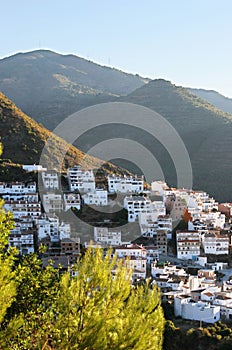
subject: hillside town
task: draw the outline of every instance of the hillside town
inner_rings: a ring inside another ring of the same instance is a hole
[[[29,173],[38,173],[39,182],[0,182],[0,195],[4,201],[5,210],[13,213],[15,225],[9,236],[9,246],[16,247],[20,256],[38,252],[41,245],[46,247],[42,260],[45,267],[52,260],[55,267],[75,273],[73,266],[83,250],[88,247],[100,247],[106,250],[112,248],[112,254],[116,254],[132,272],[132,283],[134,284],[149,278],[152,284],[156,284],[161,290],[163,300],[173,305],[175,314],[185,319],[214,323],[220,320],[232,320],[232,283],[230,279],[232,235],[231,228],[232,203],[219,203],[206,192],[198,190],[171,188],[165,181],[155,180],[150,184],[146,183],[143,176],[129,176],[107,175],[105,183],[96,181],[94,171],[82,169],[80,164],[68,169],[66,174],[62,174],[62,178],[55,170],[48,170],[39,165],[24,165],[23,169]],[[109,220],[105,220],[103,225],[92,225],[92,240],[82,241],[80,232],[75,231],[70,222],[64,220],[61,214],[70,211],[77,213],[89,206],[102,211],[116,201],[122,209],[126,210],[128,229],[133,231],[133,223],[139,226],[139,234],[131,241],[127,241],[120,226],[112,227]]]

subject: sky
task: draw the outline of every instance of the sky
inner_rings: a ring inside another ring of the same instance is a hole
[[[118,68],[122,70],[154,79],[159,78],[170,80],[177,85],[200,88],[212,89],[232,98],[232,4],[232,0],[101,0],[9,0],[1,3],[0,31],[1,35],[0,58],[6,57],[18,52],[24,52],[39,49],[48,49],[61,53],[72,53],[98,63]]]

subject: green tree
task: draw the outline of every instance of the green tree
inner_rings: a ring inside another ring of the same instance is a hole
[[[77,264],[77,277],[71,277],[69,273],[65,273],[61,279],[57,297],[54,292],[51,297],[48,292],[54,290],[43,281],[48,281],[50,277],[44,272],[46,276],[33,278],[34,272],[24,271],[23,283],[25,286],[19,289],[24,292],[18,295],[20,304],[25,307],[25,311],[19,310],[20,314],[10,323],[4,334],[5,343],[3,348],[22,349],[47,349],[51,348],[58,349],[97,349],[139,349],[154,349],[158,350],[162,348],[163,325],[164,321],[159,292],[155,289],[150,289],[148,285],[132,288],[130,281],[130,274],[123,264],[115,258],[111,259],[111,251],[103,259],[103,251],[99,250],[88,250],[84,257]],[[28,301],[24,299],[28,295]],[[30,282],[29,278],[35,281]],[[28,256],[28,260],[33,258]],[[17,332],[13,332],[17,327]]]
[[[55,349],[129,349],[143,350],[146,349],[154,349],[158,350],[162,348],[162,338],[164,322],[163,312],[160,303],[160,296],[157,289],[150,289],[148,285],[132,288],[130,281],[130,276],[127,269],[123,266],[122,262],[111,258],[111,252],[108,252],[104,259],[102,249],[93,250],[89,249],[77,267],[78,275],[72,279],[68,273],[62,277],[61,286],[57,303],[57,315],[55,321],[55,329],[59,331],[59,338],[55,337],[54,342]]]
[[[16,349],[41,349],[48,338],[49,329],[52,327],[52,320],[54,316],[56,297],[58,293],[60,280],[59,271],[50,264],[44,268],[41,261],[36,254],[31,254],[25,256],[17,266],[15,280],[17,296],[16,299],[8,310],[7,317],[8,324],[3,334],[3,343],[5,349],[11,348]]]
[[[8,236],[10,231],[13,227],[12,215],[6,213],[3,207],[3,201],[0,200],[0,324],[4,319],[5,314],[8,308],[12,303],[16,294],[15,282],[14,281],[15,276],[12,270],[13,262],[13,256],[11,252],[6,250],[6,248],[8,241]]]
[[[16,291],[14,279],[14,274],[12,270],[13,262],[13,255],[11,251],[7,251],[8,238],[10,231],[14,226],[12,214],[6,213],[3,207],[3,202],[4,201],[0,200],[0,326],[3,321],[8,308],[12,303],[16,294]],[[0,142],[0,157],[2,153],[2,145]]]
[[[92,349],[134,349],[138,350],[149,349],[154,349],[158,350],[162,348],[164,318],[158,289],[150,289],[148,284],[135,287],[131,286],[130,273],[120,260],[111,257],[111,252],[107,253],[106,257],[103,257],[103,251],[99,249],[95,250],[89,249],[76,266],[77,276],[72,278],[69,273],[64,273],[59,282],[59,276],[52,266],[43,269],[40,260],[34,255],[26,256],[17,268],[17,276],[15,280],[17,293],[16,300],[12,305],[8,314],[9,319],[6,328],[1,332],[0,343],[2,349],[54,349],[58,350],[67,349]]]

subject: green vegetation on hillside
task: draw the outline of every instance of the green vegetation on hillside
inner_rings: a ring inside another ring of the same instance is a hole
[[[194,189],[203,189],[216,196],[217,199],[222,201],[231,200],[228,190],[232,185],[232,179],[229,175],[232,169],[231,158],[232,138],[232,116],[221,111],[198,97],[191,94],[185,89],[174,85],[167,81],[161,80],[154,80],[133,92],[126,97],[120,99],[123,101],[139,104],[152,109],[166,118],[174,127],[181,137],[189,153],[193,169]],[[168,182],[172,184],[174,180],[167,163],[171,164],[164,151],[156,143],[153,147],[152,140],[148,140],[146,144],[158,158],[166,171],[166,178]]]
[[[47,50],[39,50],[31,52],[19,54],[0,60],[0,90],[12,100],[26,113],[34,118],[37,122],[42,122],[44,126],[51,130],[66,116],[90,105],[107,101],[114,98],[117,95],[125,95],[130,92],[143,85],[148,80],[136,75],[125,73],[119,70],[99,65],[85,59],[72,55],[63,55]]]
[[[84,168],[98,169],[101,168],[107,172],[105,173],[125,173],[126,171],[111,164],[85,154],[73,146],[68,144],[63,140],[50,132],[41,125],[37,124],[34,120],[30,118],[26,115],[1,93],[0,94],[0,121],[1,125],[0,134],[1,141],[3,144],[3,154],[0,163],[0,171],[1,181],[8,179],[8,181],[18,178],[22,175],[22,169],[20,169],[20,164],[38,164],[40,159],[41,153],[47,140],[50,139],[48,151],[46,155],[48,163],[52,169],[59,161],[62,150],[68,148],[62,165],[63,169],[81,163]]]
[[[228,98],[222,95],[216,91],[212,90],[198,89],[188,88],[188,89],[192,94],[196,95],[205,100],[209,103],[213,105],[223,111],[227,113],[228,113],[232,114],[232,99],[230,98]]]
[[[230,326],[223,324],[219,322],[215,324],[202,327],[197,326],[190,328],[189,324],[192,321],[182,321],[182,327],[176,327],[172,321],[168,320],[165,325],[164,339],[163,350],[231,350],[232,338],[232,330]],[[186,324],[184,327],[184,322]]]

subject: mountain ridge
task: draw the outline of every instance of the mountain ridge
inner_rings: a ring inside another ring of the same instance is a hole
[[[108,67],[101,66],[74,55],[62,55],[50,51],[39,50],[26,53],[22,53],[0,60],[0,90],[13,101],[28,115],[29,115],[49,129],[53,130],[57,123],[61,121],[63,115],[67,116],[81,109],[93,104],[114,100],[119,95],[124,95],[147,82],[148,79],[127,73]]]
[[[187,88],[190,92],[196,95],[205,100],[224,112],[232,114],[232,98],[227,97],[220,93],[214,90],[200,89],[202,88],[196,89],[198,88]]]

